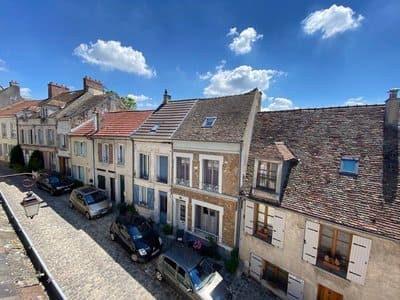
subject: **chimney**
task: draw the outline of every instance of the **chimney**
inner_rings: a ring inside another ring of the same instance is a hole
[[[99,81],[91,78],[87,76],[86,75],[83,79],[83,87],[85,92],[89,92],[93,94],[94,95],[104,94],[103,84]]]
[[[385,126],[392,126],[397,128],[399,124],[400,118],[400,99],[398,98],[398,94],[399,88],[391,88],[389,92],[389,98],[390,99],[386,100],[385,107]]]
[[[171,97],[172,96],[168,95],[168,91],[165,89],[163,97],[163,104],[167,104],[171,99]]]
[[[51,98],[61,94],[69,91],[69,88],[65,87],[67,86],[61,85],[53,82],[49,82],[51,83],[48,83],[48,98]]]
[[[12,99],[12,101],[17,101],[21,99],[20,91],[20,87],[18,82],[13,80],[12,79],[9,83],[9,87],[10,99]]]
[[[9,83],[9,85],[10,87],[15,86],[19,87],[19,83],[17,81],[11,80]]]

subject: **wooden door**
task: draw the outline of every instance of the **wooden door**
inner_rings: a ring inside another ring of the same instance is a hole
[[[319,285],[318,288],[318,295],[317,300],[343,300],[343,295],[340,294],[321,285]]]

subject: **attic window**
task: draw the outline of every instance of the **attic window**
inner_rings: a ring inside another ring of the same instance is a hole
[[[214,124],[217,118],[215,117],[206,117],[206,118],[203,123],[202,126],[202,127],[206,128],[210,128],[213,127]]]
[[[341,162],[340,173],[344,175],[357,175],[358,173],[359,164],[359,160],[358,158],[350,157],[342,157]]]
[[[152,127],[150,131],[153,132],[155,132],[159,129],[160,125],[158,122],[157,124],[156,124]]]

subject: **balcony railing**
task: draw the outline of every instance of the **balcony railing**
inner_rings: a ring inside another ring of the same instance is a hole
[[[175,182],[176,182],[177,185],[180,185],[189,187],[190,185],[190,180],[183,178],[176,178]]]
[[[210,192],[219,193],[219,185],[210,184],[206,183],[203,183],[202,189]]]

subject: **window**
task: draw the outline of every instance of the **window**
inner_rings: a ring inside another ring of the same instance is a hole
[[[98,188],[101,189],[105,190],[106,188],[106,181],[105,176],[101,175],[99,175],[97,176],[98,182]]]
[[[44,140],[43,130],[39,128],[37,132],[38,138],[38,143],[39,145],[43,145],[44,143],[43,138]]]
[[[190,280],[188,276],[188,275],[183,268],[179,267],[178,266],[177,279],[180,284],[181,284],[186,288],[191,288]]]
[[[20,140],[21,144],[25,144],[25,138],[24,131],[22,128],[20,131]]]
[[[60,134],[59,137],[59,147],[62,149],[67,149],[68,147],[68,140],[66,135],[62,134]]]
[[[259,161],[258,165],[257,176],[256,188],[276,192],[277,175],[278,164],[276,163],[269,162],[265,161]]]
[[[86,157],[86,142],[80,142],[80,156],[85,157]]]
[[[203,163],[203,172],[202,176],[203,178],[202,185],[202,189],[213,192],[219,192],[219,162],[218,160],[214,160],[204,159],[202,163]]]
[[[155,132],[159,129],[160,125],[160,123],[155,124],[151,129],[151,132]]]
[[[166,156],[158,156],[157,176],[157,182],[164,183],[168,183],[168,157]]]
[[[109,144],[102,144],[102,156],[101,161],[104,163],[108,163],[109,161]]]
[[[10,123],[10,134],[11,138],[15,138],[16,137],[14,125],[13,123]]]
[[[139,203],[140,205],[147,206],[148,204],[147,195],[147,191],[146,187],[141,186],[139,190]]]
[[[265,279],[271,285],[275,288],[279,289],[285,292],[286,293],[287,292],[288,282],[288,272],[287,272],[272,264],[267,261],[265,261],[265,266],[263,274],[263,279]]]
[[[74,177],[75,178],[83,182],[84,182],[84,167],[80,166],[75,166],[76,173]]]
[[[202,125],[203,128],[209,128],[213,127],[214,124],[217,118],[215,117],[206,117]]]
[[[6,126],[6,124],[2,123],[1,125],[2,137],[5,138],[7,137]]]
[[[164,262],[165,270],[169,273],[174,277],[175,277],[176,269],[176,263],[170,259],[166,257],[164,257]]]
[[[34,138],[33,129],[29,129],[28,132],[28,144],[33,144],[34,140]]]
[[[3,156],[3,146],[4,145],[0,144],[0,156]]]
[[[54,130],[52,129],[47,129],[47,141],[48,145],[54,145]]]
[[[218,237],[219,233],[219,211],[207,207],[199,206],[201,205],[196,205],[195,210],[195,231],[206,236],[209,235],[216,237]]]
[[[358,158],[347,157],[343,157],[341,160],[341,162],[340,173],[346,175],[356,175],[358,174],[359,162]]]
[[[139,169],[140,167],[139,174],[139,178],[148,180],[147,179],[149,178],[149,155],[144,154],[140,154],[139,157]]]
[[[139,205],[144,206],[149,209],[154,209],[154,189],[141,186],[135,184],[134,187],[134,202]]]
[[[117,150],[117,164],[122,165],[124,164],[124,145],[120,144],[119,143]]]
[[[272,239],[273,228],[274,208],[272,207],[268,207],[268,206],[264,204],[259,203],[255,205],[257,206],[256,214],[256,229],[255,227],[256,232],[255,234],[262,239],[263,239],[269,243],[271,243]]]
[[[180,185],[189,186],[190,186],[190,158],[188,157],[176,157],[176,184]]]

